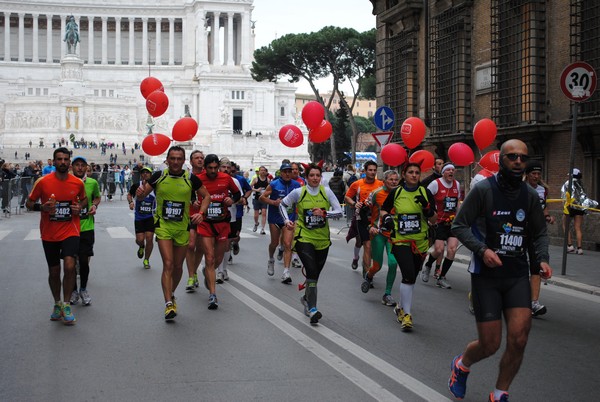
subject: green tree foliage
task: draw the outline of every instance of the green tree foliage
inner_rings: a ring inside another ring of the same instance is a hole
[[[308,82],[317,100],[324,106],[326,110],[330,110],[333,98],[336,94],[340,97],[341,107],[345,108],[352,132],[351,141],[352,149],[355,150],[358,131],[352,111],[367,78],[374,75],[375,59],[375,29],[361,33],[353,29],[328,26],[317,32],[298,34],[289,34],[275,40],[267,46],[256,50],[251,70],[252,77],[257,81],[277,82],[281,78],[285,77],[292,83],[302,78]],[[332,81],[332,96],[326,100],[322,99],[316,86],[316,81],[329,76]],[[351,83],[353,100],[351,104],[346,101],[344,93],[339,89],[339,85],[345,82]],[[329,157],[340,154],[336,150],[338,142],[344,143],[334,137],[340,134],[333,132],[334,141],[328,141],[330,148]],[[315,150],[321,150],[322,146],[314,147],[310,151],[315,161],[318,157]]]

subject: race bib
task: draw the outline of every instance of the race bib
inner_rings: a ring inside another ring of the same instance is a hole
[[[163,203],[163,219],[169,221],[175,221],[179,222],[183,220],[183,215],[185,202],[181,202],[165,200]]]
[[[88,218],[88,207],[87,205],[81,209],[80,212],[80,219],[82,219],[83,220]]]
[[[519,257],[523,255],[525,250],[525,239],[526,237],[524,228],[519,226],[514,226],[509,223],[503,224],[503,232],[496,233],[496,244],[493,250],[499,255],[509,257]]]
[[[153,204],[154,203],[143,200],[143,201],[137,203],[137,209],[138,213],[147,215],[152,213],[152,208]]]
[[[55,213],[50,215],[50,221],[69,221],[72,219],[71,202],[69,201],[57,201],[55,205]]]
[[[417,234],[421,232],[421,214],[403,214],[398,216],[398,234],[404,235]]]
[[[444,202],[444,212],[452,212],[456,211],[458,201],[458,197],[445,197]]]
[[[308,209],[304,210],[304,219],[305,227],[308,229],[316,229],[325,227],[325,218],[326,217],[313,215],[313,213],[312,209]]]
[[[206,212],[206,217],[207,219],[216,220],[221,219],[224,217],[223,208],[223,204],[219,202],[211,202]]]

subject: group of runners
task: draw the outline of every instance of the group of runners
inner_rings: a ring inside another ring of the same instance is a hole
[[[389,266],[382,303],[394,307],[394,313],[403,330],[410,331],[413,327],[412,311],[414,286],[421,270],[421,281],[427,282],[435,260],[437,287],[451,289],[446,279],[459,241],[473,253],[470,267],[473,305],[479,337],[453,360],[449,389],[456,398],[464,398],[467,377],[472,364],[496,352],[502,338],[502,315],[507,325],[507,343],[495,388],[489,400],[507,400],[509,386],[520,365],[531,324],[533,287],[528,279],[531,267],[536,266],[537,274],[547,278],[553,273],[548,263],[546,222],[553,223],[541,206],[541,192],[523,182],[528,157],[526,144],[510,139],[500,149],[500,173],[484,180],[469,192],[460,209],[460,185],[454,178],[455,166],[441,163],[436,177],[425,187],[421,181],[421,166],[416,163],[405,163],[400,173],[394,170],[384,172],[382,182],[376,178],[378,165],[374,162],[365,163],[365,177],[351,184],[344,201],[354,209],[353,231],[347,239],[356,238],[352,268],[358,269],[359,251],[363,247],[361,291],[368,293],[375,275],[382,267],[385,249]],[[304,184],[294,178],[294,166],[283,160],[278,177],[271,181],[260,170],[250,185],[238,174],[238,167],[226,158],[194,150],[190,156],[191,172],[184,169],[186,157],[184,148],[172,146],[167,153],[166,170],[154,172],[149,168],[142,169],[140,182],[133,185],[128,195],[130,209],[134,210],[137,254],[148,270],[153,238],[157,241],[163,264],[161,283],[165,304],[164,319],[171,322],[177,315],[176,291],[183,275],[183,264],[187,259],[188,279],[186,290],[193,291],[199,284],[197,269],[204,258],[203,281],[209,292],[208,309],[217,309],[216,283],[229,279],[223,261],[239,251],[241,217],[250,197],[254,194],[254,230],[258,231],[260,214],[263,220],[261,235],[268,219],[271,240],[268,247],[267,275],[273,276],[275,251],[285,266],[281,278],[284,284],[291,284],[290,269],[293,249],[298,255],[306,276],[301,302],[311,324],[316,324],[323,316],[317,305],[317,285],[331,246],[329,220],[342,216],[342,206],[330,188],[322,184],[322,168],[315,164],[305,165]],[[93,218],[100,203],[99,184],[87,176],[87,162],[81,156],[73,159],[73,175],[69,174],[70,154],[66,147],[54,150],[55,173],[45,176],[36,182],[28,198],[27,208],[42,212],[40,227],[43,246],[49,268],[49,283],[55,302],[50,318],[71,325],[76,321],[70,306],[80,300],[87,305],[92,302],[86,287],[94,240]],[[398,268],[402,277],[398,302],[390,296]],[[78,258],[80,268],[80,286],[76,285],[75,262]],[[61,299],[61,257],[64,261]],[[426,263],[425,258],[432,243],[433,249]],[[542,170],[536,167],[526,173]]]

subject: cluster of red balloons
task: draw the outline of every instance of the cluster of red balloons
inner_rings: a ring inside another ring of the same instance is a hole
[[[142,148],[145,153],[152,156],[157,156],[162,154],[168,149],[171,144],[172,140],[183,142],[191,140],[196,134],[198,130],[198,124],[192,117],[183,117],[176,122],[172,129],[171,138],[164,134],[156,133],[148,135],[142,142]],[[146,108],[149,114],[154,117],[158,117],[165,113],[168,108],[169,102],[162,83],[154,77],[147,77],[141,82],[140,87],[141,94],[146,100]]]
[[[326,141],[331,137],[333,130],[331,123],[325,120],[325,109],[322,104],[316,101],[309,101],[303,108],[301,113],[302,119],[305,125],[309,130],[309,141],[316,143],[321,143]]]

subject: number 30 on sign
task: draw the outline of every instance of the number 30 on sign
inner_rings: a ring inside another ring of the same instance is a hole
[[[580,102],[587,100],[592,96],[596,88],[597,78],[595,71],[592,66],[584,62],[575,62],[566,67],[561,74],[561,89],[566,97],[573,101]]]

